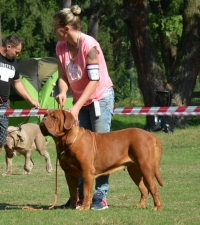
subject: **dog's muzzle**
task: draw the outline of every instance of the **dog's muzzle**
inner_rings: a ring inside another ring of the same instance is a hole
[[[46,128],[45,124],[43,124],[45,123],[41,121],[39,125],[41,132],[44,136],[49,136],[50,135],[47,129]]]

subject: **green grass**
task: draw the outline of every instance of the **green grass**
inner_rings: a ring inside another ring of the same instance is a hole
[[[189,119],[190,126],[180,129],[176,128],[173,134],[167,134],[161,131],[155,133],[160,139],[163,145],[163,154],[161,162],[161,173],[165,187],[159,187],[161,198],[163,205],[163,210],[157,212],[152,211],[153,201],[150,195],[146,209],[134,209],[133,206],[139,200],[140,195],[138,190],[129,177],[127,171],[121,171],[111,175],[109,180],[110,184],[109,192],[107,198],[109,209],[102,211],[96,211],[60,210],[56,209],[48,211],[48,207],[53,203],[55,187],[55,173],[56,155],[54,143],[50,141],[48,148],[51,158],[53,167],[53,171],[50,175],[46,172],[44,159],[35,151],[31,154],[35,164],[31,174],[22,176],[24,160],[22,156],[13,158],[13,175],[8,177],[0,177],[1,188],[0,191],[0,224],[4,224],[8,225],[15,224],[21,225],[60,224],[78,225],[81,224],[94,225],[98,224],[115,225],[133,224],[140,225],[195,225],[200,224],[200,157],[199,118],[193,118]],[[114,115],[112,122],[112,130],[120,129],[128,127],[143,127],[145,122],[145,116],[120,116]],[[65,180],[63,171],[58,166],[58,195],[57,206],[65,203],[69,196],[68,189]],[[0,155],[0,173],[5,172],[4,151]],[[26,205],[36,208],[43,208],[43,211],[25,211],[21,208]]]

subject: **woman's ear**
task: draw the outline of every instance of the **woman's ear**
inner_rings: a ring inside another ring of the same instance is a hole
[[[65,27],[65,31],[68,32],[69,30],[69,26],[67,24]]]

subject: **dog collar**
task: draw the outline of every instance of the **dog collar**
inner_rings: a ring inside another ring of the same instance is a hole
[[[71,146],[72,148],[72,146],[75,142],[77,139],[79,135],[79,130],[75,137],[73,141],[70,146],[67,146],[69,147],[60,153],[61,154],[62,154],[66,152],[66,151],[70,149]]]

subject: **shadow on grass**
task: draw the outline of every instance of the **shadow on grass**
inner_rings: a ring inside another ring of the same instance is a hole
[[[0,203],[0,211],[3,210],[25,210],[23,211],[30,210],[49,210],[49,209],[50,206],[44,205],[33,205],[35,204],[31,205],[17,205],[4,203]],[[27,207],[31,209],[23,209],[23,207]],[[52,209],[50,209],[50,210],[54,210]]]

